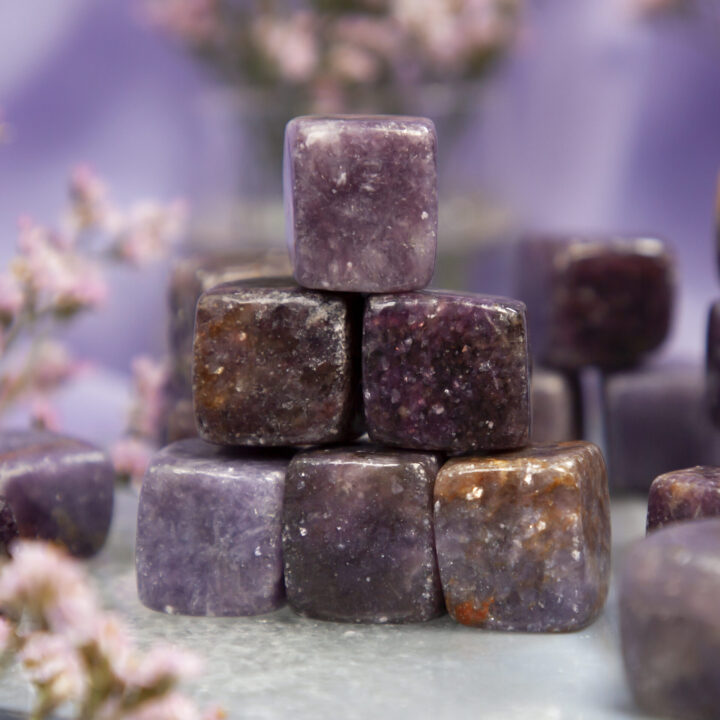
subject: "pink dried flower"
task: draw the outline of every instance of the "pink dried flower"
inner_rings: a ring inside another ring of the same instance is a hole
[[[179,693],[171,692],[155,700],[151,700],[143,703],[135,710],[122,715],[123,720],[200,720],[200,715],[194,703]]]
[[[381,69],[380,63],[375,56],[363,48],[346,43],[342,44],[338,43],[330,49],[328,56],[328,62],[334,73],[347,81],[359,83],[368,83],[374,81],[379,76]]]
[[[115,676],[122,679],[126,677],[133,662],[134,647],[126,628],[117,616],[111,613],[98,613],[85,642],[94,646],[99,654],[107,661]]]
[[[61,430],[61,421],[56,409],[45,397],[34,398],[31,404],[30,411],[31,423],[33,428],[55,432]]]
[[[168,379],[168,368],[166,363],[157,362],[146,356],[141,356],[133,360],[133,368],[134,400],[129,429],[132,434],[153,440],[157,439],[161,431],[165,408],[165,390]]]
[[[116,472],[119,476],[128,478],[135,484],[141,483],[155,450],[152,444],[145,440],[135,437],[125,437],[118,441],[111,449],[110,454]]]
[[[146,15],[149,22],[176,35],[190,44],[195,46],[199,46],[212,41],[215,36],[222,31],[218,10],[218,0],[151,0],[146,7]]]
[[[201,662],[194,654],[177,647],[169,646],[159,646],[150,650],[145,656],[141,658],[136,667],[130,672],[126,678],[129,684],[143,688],[149,688],[167,683],[172,684],[178,681],[194,678],[200,673],[202,666]]]
[[[88,165],[79,165],[73,169],[70,176],[71,228],[75,231],[82,230],[101,225],[108,211],[107,196],[107,188],[105,184]]]
[[[51,340],[45,340],[40,343],[35,351],[35,358],[32,363],[32,374],[31,381],[32,385],[37,391],[48,392],[75,376],[86,366],[75,361],[64,344]]]
[[[261,16],[254,25],[254,36],[259,47],[276,68],[281,78],[289,83],[301,83],[309,80],[315,72],[319,63],[319,54],[315,18],[311,13],[300,11],[286,19],[268,15]]]
[[[121,219],[115,249],[116,255],[121,259],[137,267],[142,267],[165,256],[171,246],[178,238],[182,230],[187,210],[183,201],[174,201],[165,206],[156,203],[146,202],[135,205],[129,212],[125,218]]]
[[[0,655],[2,655],[11,649],[14,641],[15,633],[14,627],[4,618],[0,617]]]
[[[85,692],[87,678],[84,666],[76,650],[65,636],[41,632],[36,632],[26,638],[19,656],[25,668],[29,680],[40,687],[42,707],[57,707],[65,702],[81,700]]]
[[[21,284],[14,274],[7,272],[0,274],[0,322],[7,325],[17,315],[24,305],[25,301],[25,295]]]

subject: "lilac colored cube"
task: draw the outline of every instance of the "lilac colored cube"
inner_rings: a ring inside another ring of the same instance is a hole
[[[385,623],[415,622],[428,620],[443,612],[443,607],[433,539],[432,494],[439,461],[433,454],[357,447],[301,453],[292,460],[288,472],[284,506],[283,545],[288,603],[301,614],[321,619],[348,622]]]
[[[187,439],[168,446],[156,455],[144,479],[139,502],[136,553],[137,584],[141,602],[153,610],[199,616],[243,616],[265,613],[280,607],[284,598],[281,541],[282,498],[288,460],[279,456],[221,449],[197,439]]]
[[[65,546],[70,553],[79,557],[89,557],[98,552],[106,540],[112,519],[115,473],[107,453],[89,443],[48,432],[27,430],[0,432],[0,492],[12,511],[20,538],[33,538],[55,542]]]
[[[638,705],[646,712],[680,720],[717,718],[720,705],[720,614],[717,609],[720,589],[720,519],[712,518],[689,523],[676,523],[652,533],[632,546],[625,556],[619,586],[621,645],[628,682]]]
[[[707,403],[711,417],[716,425],[720,426],[720,301],[716,301],[711,307],[708,318],[707,333],[706,364],[706,389]]]
[[[198,303],[194,347],[194,407],[199,434],[204,440],[221,445],[303,445],[346,440],[354,435],[358,399],[353,297],[301,290],[291,280],[241,282],[222,285],[203,294]]]
[[[667,245],[659,240],[646,238],[616,238],[594,239],[569,236],[558,238],[529,238],[520,244],[518,296],[527,303],[530,334],[534,356],[544,364],[569,369],[591,366],[615,368],[633,365],[660,346],[669,330],[674,298],[674,262]]]
[[[608,463],[611,488],[615,490],[646,493],[655,478],[668,472],[697,465],[720,465],[720,431],[712,424],[705,402],[705,386],[702,369],[698,364],[672,363],[646,367],[633,371],[618,372],[605,378],[604,389]]]
[[[608,588],[610,565],[610,521],[607,479],[602,453],[594,444],[579,441],[549,445],[534,445],[519,451],[490,456],[454,458],[441,467],[435,486],[435,529],[437,554],[446,605],[451,616],[460,623],[488,629],[533,632],[556,632],[580,629],[594,620],[603,608]]]
[[[720,467],[697,466],[692,468],[670,472],[656,478],[650,488],[648,504],[647,527],[648,531],[656,529],[673,522],[720,515]]]
[[[399,447],[444,451],[454,454],[477,450],[508,449],[526,445],[529,436],[528,361],[524,304],[513,300],[479,295],[424,292],[375,296],[368,299],[364,320],[362,353],[364,408],[369,435],[373,441]]]
[[[172,268],[168,294],[169,316],[169,346],[171,362],[170,390],[173,399],[190,399],[192,394],[192,361],[193,331],[197,301],[203,292],[223,283],[252,278],[285,276],[292,272],[287,252],[283,250],[249,250],[234,253],[208,252],[198,253],[177,261]]]
[[[436,135],[432,122],[427,119],[397,116],[309,116],[292,119],[285,132],[284,187],[287,238],[296,280],[305,287],[341,291],[370,292],[394,292],[424,288],[429,283],[433,273],[436,255],[438,204],[437,196]]]
[[[544,443],[565,441],[579,439],[581,435],[580,401],[577,385],[568,375],[545,368],[533,368],[531,375],[530,390],[532,417],[531,441],[535,443]]]

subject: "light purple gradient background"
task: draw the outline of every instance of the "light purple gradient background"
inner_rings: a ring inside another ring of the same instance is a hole
[[[680,264],[681,296],[673,336],[665,353],[701,357],[707,308],[719,291],[712,236],[715,182],[720,163],[720,25],[680,19],[642,24],[632,18],[621,0],[529,1],[526,30],[517,50],[486,86],[465,136],[444,148],[441,196],[467,186],[487,192],[511,209],[521,225],[538,229],[654,233],[673,241]],[[184,195],[198,208],[218,194],[230,194],[247,163],[247,138],[242,138],[234,112],[212,101],[223,89],[211,73],[137,21],[138,3],[127,0],[39,0],[0,4],[0,106],[13,128],[12,143],[0,147],[0,261],[6,261],[14,247],[16,220],[22,212],[51,223],[62,206],[68,170],[79,161],[88,162],[107,180],[121,203],[145,196],[166,199]],[[143,351],[160,354],[165,344],[165,266],[139,276],[123,271],[113,276],[113,298],[103,313],[83,319],[69,336],[77,352],[124,373],[131,357]]]

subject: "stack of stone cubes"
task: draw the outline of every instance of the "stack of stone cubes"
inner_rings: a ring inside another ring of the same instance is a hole
[[[607,481],[602,454],[591,442],[529,445],[530,422],[528,346],[524,303],[504,298],[423,290],[433,276],[437,237],[436,134],[430,120],[388,116],[298,117],[286,129],[284,180],[288,239],[294,278],[255,278],[222,284],[204,291],[197,304],[193,357],[193,403],[199,438],[179,441],[160,451],[147,473],[140,498],[137,549],[138,588],[142,603],[157,610],[198,615],[248,615],[269,612],[286,600],[300,614],[325,620],[378,623],[426,621],[447,610],[460,623],[488,628],[533,631],[564,631],[586,626],[602,609],[608,585],[610,532]]]

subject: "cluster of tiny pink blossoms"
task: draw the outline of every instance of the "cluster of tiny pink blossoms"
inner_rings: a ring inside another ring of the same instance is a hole
[[[139,486],[159,442],[166,411],[166,391],[169,375],[168,362],[157,362],[146,356],[140,356],[133,361],[133,389],[129,421],[126,434],[110,450],[115,469],[119,476]]]
[[[219,720],[227,716],[218,707],[201,714],[193,703],[178,691],[178,683],[199,673],[201,665],[195,656],[179,648],[161,645],[142,655],[136,650],[126,630],[116,616],[102,611],[79,563],[50,544],[33,541],[19,541],[12,547],[12,558],[0,570],[0,651],[7,658],[17,658],[37,692],[33,718],[46,718],[64,705],[72,705],[77,711],[77,717],[90,720]]]
[[[108,295],[106,272],[111,264],[121,263],[139,268],[164,256],[181,233],[185,216],[183,203],[176,201],[166,204],[142,202],[123,211],[111,201],[105,184],[88,166],[80,166],[72,172],[69,185],[69,205],[56,228],[49,228],[27,217],[20,218],[16,254],[4,271],[0,272],[0,414],[21,401],[29,404],[36,424],[52,428],[58,421],[47,396],[83,368],[58,341],[49,339],[62,326],[80,314],[101,307]]]
[[[486,70],[487,62],[510,45],[516,34],[521,0],[360,0],[332,7],[322,0],[307,0],[303,3],[241,3],[236,0],[145,0],[149,20],[178,38],[203,58],[213,63],[227,76],[251,84],[281,85],[302,90],[307,96],[309,110],[340,110],[355,87],[384,85],[392,87],[427,81],[478,77]]]

